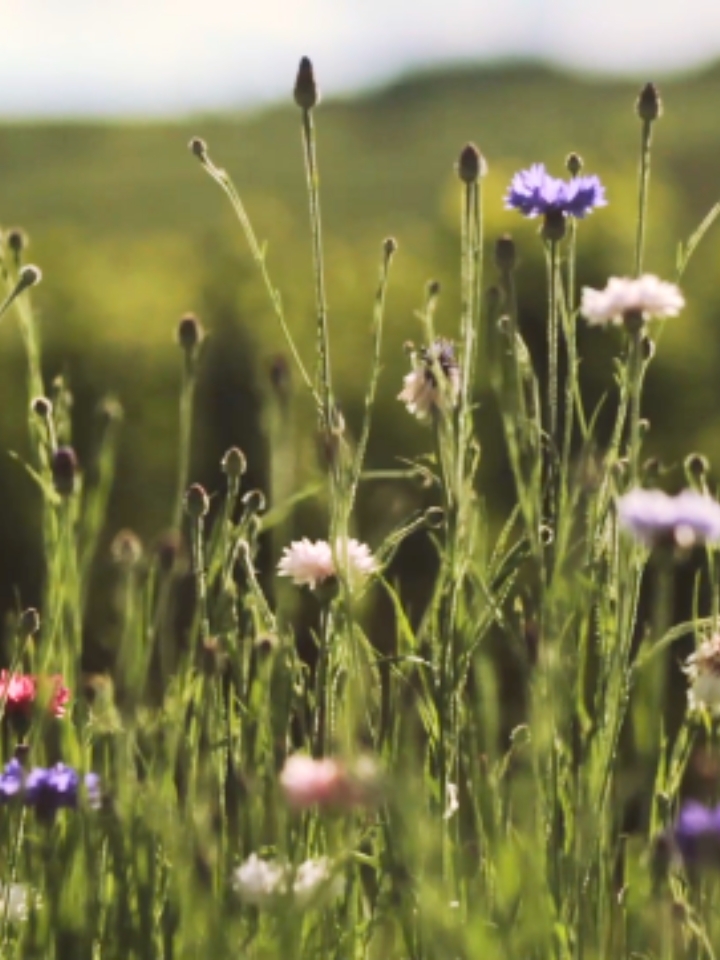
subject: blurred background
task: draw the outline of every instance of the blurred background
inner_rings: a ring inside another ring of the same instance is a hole
[[[117,478],[103,551],[117,530],[130,526],[149,544],[170,524],[177,457],[177,405],[182,358],[173,336],[180,316],[195,311],[209,334],[201,363],[192,475],[212,492],[224,488],[218,462],[226,448],[237,443],[249,457],[247,485],[263,487],[273,503],[319,477],[311,406],[289,372],[281,336],[231,209],[186,147],[191,135],[205,138],[214,162],[229,169],[268,252],[269,268],[304,356],[311,363],[314,338],[313,284],[298,112],[291,95],[299,56],[311,55],[324,98],[317,115],[334,373],[338,398],[351,430],[358,428],[369,366],[370,321],[382,242],[390,234],[400,243],[390,288],[378,415],[369,453],[372,468],[393,468],[431,448],[430,436],[396,400],[407,365],[402,342],[420,337],[415,314],[428,279],[442,282],[438,331],[452,338],[459,326],[459,187],[453,167],[464,142],[475,140],[489,162],[485,183],[488,284],[493,281],[492,243],[508,231],[518,243],[521,323],[542,369],[544,266],[536,224],[502,208],[511,173],[538,160],[563,176],[565,156],[575,150],[605,182],[610,204],[581,224],[579,282],[595,286],[632,268],[639,127],[633,106],[641,83],[658,81],[666,112],[656,127],[646,268],[672,280],[679,240],[685,241],[720,196],[720,6],[710,0],[607,0],[602,6],[565,0],[510,0],[485,8],[474,0],[382,0],[269,0],[256,4],[145,0],[25,0],[19,5],[3,1],[0,67],[0,225],[28,231],[27,260],[41,265],[45,279],[34,295],[43,337],[46,383],[61,374],[74,391],[73,438],[90,483],[101,400],[113,394],[124,409]],[[668,488],[681,486],[684,455],[698,449],[720,464],[720,287],[716,281],[720,249],[719,227],[711,231],[683,280],[688,309],[667,326],[647,383],[648,453],[663,460]],[[40,601],[38,494],[10,452],[27,453],[27,387],[17,319],[8,313],[0,324],[0,614]],[[360,503],[359,532],[373,546],[427,495],[409,483],[377,482],[367,487]],[[508,476],[492,398],[486,390],[479,397],[478,427],[485,442],[481,484],[491,504],[502,508]],[[612,335],[595,332],[582,336],[589,398],[613,389],[612,358],[621,345]],[[284,535],[325,534],[321,503],[302,508]],[[409,550],[400,563],[423,563]]]

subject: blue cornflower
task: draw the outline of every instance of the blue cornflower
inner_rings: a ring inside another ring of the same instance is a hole
[[[605,197],[605,189],[596,175],[579,176],[566,181],[550,176],[543,164],[538,163],[514,175],[505,198],[506,209],[516,209],[528,217],[558,213],[582,219],[595,208],[607,205]]]
[[[53,813],[62,808],[77,807],[81,783],[83,784],[89,806],[97,807],[100,803],[100,781],[98,775],[90,773],[83,778],[73,769],[60,762],[51,768],[37,767],[25,774],[18,760],[13,758],[6,766],[0,776],[0,803],[8,801],[19,795],[25,805],[35,807],[44,813]]]
[[[720,807],[709,808],[694,800],[684,802],[671,831],[672,839],[686,866],[699,862],[720,864]]]

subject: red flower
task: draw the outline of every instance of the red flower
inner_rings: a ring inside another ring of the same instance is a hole
[[[34,675],[12,674],[3,669],[0,673],[0,705],[4,706],[4,713],[29,713],[38,695],[38,690],[43,699],[47,696],[49,709],[57,718],[65,715],[65,707],[70,698],[70,691],[64,686],[62,677],[58,675],[37,679]]]

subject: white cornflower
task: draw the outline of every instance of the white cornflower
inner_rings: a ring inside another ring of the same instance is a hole
[[[697,543],[714,542],[720,541],[720,504],[711,498],[694,490],[685,490],[675,496],[670,496],[662,491],[637,488],[617,499],[618,515],[621,526],[649,548],[665,543],[687,549]]]
[[[452,343],[444,339],[437,339],[431,346],[421,349],[419,355],[413,355],[413,370],[404,377],[404,387],[398,397],[406,406],[409,412],[421,420],[428,419],[433,409],[441,410],[447,406],[453,407],[457,402],[460,390],[460,375]],[[442,377],[442,383],[437,379]]]
[[[233,878],[233,887],[242,899],[249,903],[260,905],[266,903],[284,890],[287,870],[285,866],[275,861],[262,860],[254,852],[243,864],[234,871]]]
[[[635,279],[611,277],[604,290],[597,290],[587,287],[583,288],[580,312],[591,325],[621,324],[627,320],[646,321],[652,318],[664,318],[676,316],[685,305],[685,301],[681,292],[675,284],[662,281],[655,276],[647,274]]]
[[[688,697],[688,705],[691,712],[705,709],[715,713],[720,713],[720,633],[702,642],[697,649],[686,661],[684,671],[689,680]]]
[[[312,590],[330,578],[338,575],[330,543],[321,540],[313,542],[304,537],[301,541],[293,541],[290,546],[285,548],[278,566],[278,575],[290,577],[297,586],[308,585]],[[377,564],[368,546],[355,539],[344,541],[339,538],[336,542],[335,551],[341,570],[346,559],[348,576],[352,584],[357,585],[377,569]]]

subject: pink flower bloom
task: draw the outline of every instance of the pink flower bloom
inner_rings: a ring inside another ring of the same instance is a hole
[[[3,669],[0,673],[0,704],[4,705],[4,712],[9,714],[26,713],[30,712],[39,692],[42,699],[48,697],[48,706],[51,712],[57,717],[64,716],[66,705],[70,698],[70,692],[64,685],[61,675],[55,675],[38,680],[35,676],[11,673]]]
[[[369,758],[360,758],[350,770],[340,761],[330,758],[317,759],[301,754],[295,754],[288,758],[280,776],[280,784],[289,805],[297,810],[306,809],[313,806],[343,808],[347,809],[368,804],[376,796],[378,785],[378,772],[374,761]]]

